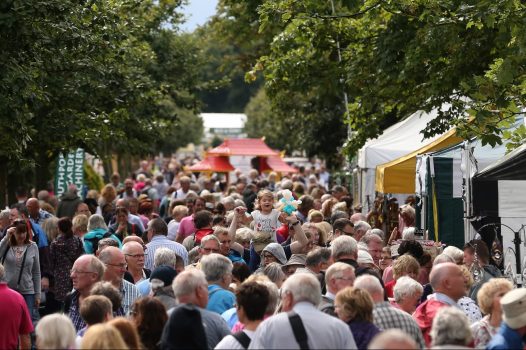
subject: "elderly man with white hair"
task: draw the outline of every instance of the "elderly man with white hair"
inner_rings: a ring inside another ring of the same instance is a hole
[[[358,262],[357,264],[358,254],[358,246],[357,242],[354,238],[347,236],[340,236],[332,241],[331,248],[333,260],[336,262],[343,262],[348,264],[354,267],[354,268],[358,268]]]
[[[183,305],[191,304],[196,306],[201,316],[207,340],[208,348],[213,349],[225,336],[231,333],[224,319],[216,313],[205,309],[208,302],[208,284],[204,274],[201,270],[194,268],[190,268],[177,275],[172,283],[172,287],[178,306],[169,310],[168,309],[169,319],[167,322],[161,339],[162,349],[169,349],[173,348],[173,337],[178,336],[176,331],[179,326],[180,319],[171,317],[173,312],[177,307]]]
[[[398,279],[396,284],[394,288],[394,298],[397,305],[400,309],[406,312],[411,315],[415,310],[418,305],[423,292],[423,288],[422,285],[410,277],[406,276],[403,276]]]
[[[419,348],[421,349],[425,348],[425,345],[422,333],[414,319],[407,313],[392,306],[389,302],[384,300],[384,290],[378,278],[371,275],[362,275],[357,278],[354,283],[354,287],[366,290],[372,298],[374,303],[373,314],[373,323],[379,328],[384,330],[393,329],[400,329],[406,333],[417,343]]]
[[[280,349],[287,348],[292,349],[296,348],[309,349],[356,349],[356,344],[348,326],[343,321],[319,311],[317,307],[321,298],[321,288],[318,280],[311,274],[302,273],[293,275],[284,282],[281,290],[282,300],[282,312],[269,318],[260,324],[253,337],[249,349]]]
[[[365,221],[360,220],[354,223],[354,233],[353,238],[357,239],[356,240],[356,241],[360,241],[363,236],[370,230],[371,230],[371,226]]]
[[[235,305],[235,295],[227,289],[232,281],[232,273],[233,265],[230,259],[220,254],[213,253],[208,255],[203,256],[201,260],[201,269],[204,273],[208,282],[209,301],[208,301],[207,310],[221,314],[231,308]]]
[[[467,316],[460,310],[454,307],[444,307],[438,311],[433,321],[431,331],[432,345],[432,349],[471,349],[467,346],[472,340],[472,334]]]
[[[332,316],[338,317],[335,312],[334,302],[336,295],[340,290],[353,285],[355,278],[354,268],[350,265],[340,262],[336,262],[328,268],[325,274],[325,282],[327,289],[327,293],[322,296],[322,301],[319,306],[319,310]]]

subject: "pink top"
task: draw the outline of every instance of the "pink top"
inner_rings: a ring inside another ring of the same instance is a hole
[[[185,217],[180,221],[178,235],[182,235],[184,239],[185,238],[193,234],[196,230],[193,219],[193,215]]]
[[[29,311],[21,294],[9,288],[6,283],[0,283],[0,315],[4,315],[9,317],[0,317],[0,349],[17,349],[18,337],[21,334],[28,334],[33,331],[33,327]]]
[[[387,267],[386,268],[383,273],[383,277],[382,277],[384,284],[385,284],[393,280],[394,279],[393,274],[392,265]]]

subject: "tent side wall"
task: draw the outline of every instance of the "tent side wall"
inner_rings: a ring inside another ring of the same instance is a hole
[[[453,184],[454,164],[453,159],[449,158],[434,157],[433,161],[435,178],[431,179],[431,162],[428,162],[427,181],[427,189],[428,197],[426,203],[426,224],[430,239],[434,239],[435,235],[435,224],[433,206],[433,195],[436,195],[436,199],[438,219],[438,240],[449,245],[453,245],[462,249],[464,242],[463,205],[462,198],[454,198],[453,195],[454,188]],[[433,190],[433,180],[435,185]]]

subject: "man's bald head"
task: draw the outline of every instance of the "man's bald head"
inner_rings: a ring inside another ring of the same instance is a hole
[[[430,274],[430,284],[435,292],[442,293],[450,297],[456,301],[465,295],[465,283],[463,273],[459,266],[453,263],[448,262],[434,265]]]
[[[40,205],[38,199],[34,198],[29,198],[26,203],[26,206],[30,217],[34,218],[38,216],[39,215]]]
[[[136,242],[143,246],[144,242],[141,237],[134,235],[130,235],[123,239],[123,244],[125,244],[129,242]]]
[[[134,254],[137,252],[143,252],[144,249],[143,248],[142,244],[139,243],[134,241],[129,241],[125,243],[122,248],[122,252],[126,255],[127,254]]]

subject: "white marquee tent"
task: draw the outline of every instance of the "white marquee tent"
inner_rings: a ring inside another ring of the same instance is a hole
[[[437,117],[439,110],[433,110],[429,113],[422,111],[418,111],[396,124],[386,129],[378,138],[367,141],[365,145],[358,151],[358,167],[355,172],[357,183],[355,190],[354,197],[359,198],[363,208],[363,212],[367,213],[373,205],[375,196],[375,180],[376,166],[382,164],[386,163],[403,156],[430,143],[442,135],[436,135],[427,139],[423,139],[421,132],[431,120]],[[450,108],[446,104],[445,109]]]

